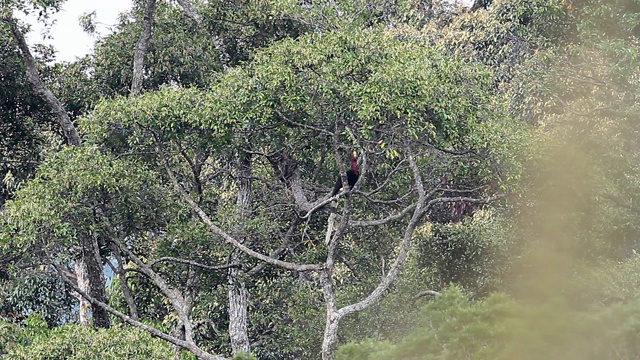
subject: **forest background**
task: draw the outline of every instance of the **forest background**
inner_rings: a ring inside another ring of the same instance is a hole
[[[477,1],[469,8],[436,1],[239,1],[139,0],[120,17],[113,33],[98,40],[93,52],[72,62],[54,62],[54,48],[26,42],[27,27],[15,15],[29,12],[46,24],[64,0],[3,0],[0,33],[0,357],[8,359],[633,359],[640,355],[639,160],[640,0],[591,0]],[[332,191],[338,178],[346,185],[349,168],[358,172],[357,183]],[[97,28],[90,13],[79,20],[88,34]]]

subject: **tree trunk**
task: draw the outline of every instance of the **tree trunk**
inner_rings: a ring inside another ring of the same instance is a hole
[[[83,268],[86,272],[87,279],[86,283],[89,285],[87,293],[92,297],[108,305],[108,297],[105,288],[105,281],[104,272],[98,246],[97,238],[89,236],[82,239],[82,259],[81,261]],[[103,307],[93,304],[91,309],[93,320],[93,326],[101,328],[109,328],[111,324],[109,313]]]
[[[229,332],[233,355],[240,351],[250,352],[250,344],[248,334],[248,326],[247,322],[248,316],[247,312],[248,304],[248,294],[243,277],[242,270],[233,267],[229,271],[229,286],[228,290],[229,300]],[[242,254],[237,250],[233,250],[231,261],[238,261]]]
[[[136,45],[133,62],[133,71],[131,87],[131,96],[138,96],[142,91],[144,68],[144,58],[149,47],[149,44],[152,34],[153,17],[156,5],[156,0],[147,0],[146,4],[146,8],[143,20],[143,27],[141,35]]]
[[[334,313],[328,313],[327,318],[324,335],[322,346],[322,360],[330,360],[334,357],[337,344],[338,340],[338,330],[340,318]]]
[[[320,273],[320,281],[322,286],[326,309],[326,321],[321,354],[323,360],[329,360],[333,358],[336,348],[338,340],[338,330],[339,322],[341,318],[336,309],[335,293],[334,291],[332,277],[332,270],[333,266],[331,260],[326,269]]]
[[[18,27],[15,19],[8,17],[3,17],[3,20],[9,24],[12,33],[19,47],[25,66],[25,71],[29,82],[32,88],[47,104],[55,115],[54,120],[61,128],[68,145],[77,146],[81,144],[81,139],[78,132],[62,104],[52,92],[46,87],[39,74],[36,63],[29,49],[23,34]]]
[[[86,266],[85,262],[83,260],[82,256],[79,256],[76,260],[74,265],[76,277],[76,282],[79,289],[85,293],[90,293],[90,289]],[[79,294],[77,295],[79,302],[79,309],[78,320],[81,325],[86,326],[90,326],[90,316],[89,309],[91,308],[91,304],[89,301]]]
[[[242,351],[250,352],[250,344],[248,334],[248,316],[247,312],[249,295],[244,282],[242,270],[234,267],[229,269],[229,286],[228,290],[229,300],[229,333],[233,354]],[[238,223],[236,234],[238,241],[245,242],[244,229],[244,223],[251,214],[252,204],[252,179],[251,154],[242,152],[238,160],[237,177],[236,181],[238,188],[237,205]],[[234,248],[230,258],[230,262],[240,263],[241,253]]]

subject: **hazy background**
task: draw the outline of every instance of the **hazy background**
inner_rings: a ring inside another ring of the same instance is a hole
[[[119,13],[129,10],[132,5],[132,0],[89,1],[85,0],[67,0],[64,4],[61,11],[52,17],[54,24],[46,35],[44,26],[36,21],[35,16],[30,16],[26,19],[32,26],[31,32],[26,36],[30,45],[40,43],[53,45],[57,52],[57,60],[61,62],[70,62],[91,52],[96,37],[86,34],[79,25],[79,16],[96,10],[97,36],[103,36],[111,33],[111,27],[115,24]],[[446,2],[457,2],[470,7],[474,0],[442,0]],[[24,19],[24,15],[18,14],[20,18]]]

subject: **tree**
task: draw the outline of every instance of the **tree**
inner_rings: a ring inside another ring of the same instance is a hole
[[[72,121],[60,101],[45,84],[40,75],[34,58],[16,21],[5,4],[2,15],[3,25],[7,26],[12,34],[24,62],[27,79],[33,90],[47,104],[54,116],[54,120],[61,130],[68,145],[73,146],[79,146],[81,142],[80,136]],[[100,257],[96,257],[97,251],[97,246],[95,239],[81,238],[82,250],[75,262],[76,270],[76,279],[80,288],[98,298],[106,301]],[[108,314],[101,308],[93,307],[94,324],[99,327],[109,327],[110,323]],[[88,324],[85,310],[88,305],[81,300],[81,319]]]
[[[43,259],[72,287],[74,282],[68,267],[84,237],[93,241],[95,259],[111,267],[118,276],[118,303],[111,303],[81,288],[74,287],[96,307],[200,357],[214,359],[246,349],[283,359],[277,348],[265,348],[271,333],[284,334],[277,321],[299,324],[303,318],[324,328],[322,357],[332,357],[344,319],[373,305],[389,290],[405,264],[417,231],[427,231],[426,221],[456,222],[502,196],[517,162],[513,153],[522,125],[511,121],[497,92],[491,61],[474,61],[433,40],[432,34],[406,26],[380,28],[396,15],[392,9],[367,22],[385,4],[339,4],[339,8],[313,8],[321,13],[354,8],[315,27],[298,14],[285,19],[276,5],[270,12],[257,13],[253,3],[242,9],[257,19],[241,24],[200,15],[215,11],[230,14],[212,3],[196,8],[183,1],[181,11],[159,1],[152,20],[141,21],[144,4],[122,22],[120,31],[101,42],[95,58],[63,70],[73,74],[88,68],[96,77],[57,87],[79,115],[94,105],[96,93],[108,96],[88,116],[78,118],[84,144],[51,153],[36,177],[5,208],[5,245],[43,245]],[[135,44],[143,27],[154,29],[144,59],[144,75],[132,97],[127,97],[133,77],[132,54],[121,50]],[[361,154],[360,177],[354,187],[330,196],[337,175],[344,177],[353,149]],[[294,306],[291,296],[307,301],[291,313],[325,306],[324,322],[308,315],[292,319],[286,306]],[[168,56],[178,48],[195,55],[193,63]],[[77,93],[87,88],[94,90],[85,103]],[[230,342],[218,329],[227,324]],[[280,294],[268,287],[274,283],[282,289]],[[336,200],[337,211],[326,205]],[[147,294],[161,294],[160,301]],[[318,31],[301,36],[309,28]],[[223,42],[207,42],[210,36]],[[214,26],[225,24],[225,32]],[[214,74],[222,66],[228,71]]]
[[[245,255],[231,258],[239,262],[245,276],[258,274],[265,269],[257,260],[298,273],[317,272],[309,278],[312,284],[323,289],[328,318],[323,356],[330,357],[336,342],[339,321],[345,316],[362,310],[376,302],[395,278],[409,251],[414,232],[434,204],[450,202],[486,203],[492,199],[486,188],[474,189],[456,186],[455,179],[484,172],[485,181],[499,181],[491,172],[491,157],[502,156],[500,149],[476,148],[490,137],[499,145],[496,129],[506,124],[490,115],[498,109],[488,107],[486,74],[481,68],[455,63],[417,41],[404,41],[391,32],[371,30],[354,37],[342,32],[281,42],[258,54],[248,67],[227,73],[209,92],[172,88],[130,100],[122,99],[101,105],[85,124],[85,132],[117,153],[157,153],[150,161],[152,168],[166,172],[166,178],[213,234],[227,251],[241,251]],[[388,229],[389,241],[398,235],[403,239],[400,252],[394,255],[394,242],[381,241],[393,263],[382,279],[370,279],[367,288],[372,294],[339,310],[335,299],[341,288],[334,283],[335,272],[349,262],[347,248],[356,247],[376,225]],[[313,227],[306,230],[312,242],[324,232],[323,225],[311,225],[324,217],[323,205],[345,197],[336,229],[327,248],[319,253],[296,246],[291,242],[300,232],[301,219]],[[347,173],[341,150],[355,146],[363,150],[362,178],[372,182],[364,191],[358,183],[352,190],[330,197],[332,174]],[[130,149],[113,149],[108,143],[123,136]],[[288,203],[289,212],[270,213],[267,208]],[[208,200],[209,194],[224,194],[229,191],[236,196],[225,195],[215,203]],[[269,224],[271,236],[262,235],[256,226]],[[464,81],[468,93],[463,95],[452,89],[460,89],[458,81]],[[242,228],[231,226],[225,217],[242,224]],[[303,174],[313,174],[314,167],[317,178],[303,178]],[[370,218],[375,213],[387,213],[383,218]],[[423,177],[424,168],[429,168],[429,178]],[[320,138],[305,136],[312,133],[320,134]],[[230,159],[229,165],[216,159]],[[334,164],[326,162],[333,154]],[[291,260],[281,258],[288,252]],[[201,136],[206,127],[208,136]]]

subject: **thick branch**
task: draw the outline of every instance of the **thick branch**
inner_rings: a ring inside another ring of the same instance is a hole
[[[25,39],[15,20],[9,16],[4,16],[3,21],[9,24],[12,33],[17,43],[24,60],[27,78],[33,89],[48,104],[55,116],[55,120],[61,128],[65,137],[67,144],[72,145],[80,145],[81,141],[79,133],[72,122],[62,104],[54,94],[49,90],[41,79],[36,63],[29,49]]]
[[[477,198],[460,196],[456,197],[442,197],[433,199],[428,202],[427,207],[429,208],[436,204],[440,203],[451,202],[464,202],[480,204],[485,204],[497,200],[506,196],[505,194],[497,194],[491,197],[483,198]]]
[[[270,252],[268,256],[274,258],[278,256],[284,252],[289,246],[290,240],[293,235],[296,228],[300,221],[299,217],[295,217],[292,222],[287,232],[284,236],[283,240],[279,247],[274,250],[275,251]],[[252,269],[246,272],[247,276],[252,276],[258,273],[263,270],[267,263],[263,262],[257,265]]]
[[[346,187],[343,191],[333,196],[322,198],[313,203],[305,202],[301,201],[299,202],[295,201],[299,207],[307,212],[303,215],[298,216],[302,219],[307,219],[312,214],[318,210],[321,209],[328,204],[333,202],[337,200],[344,195],[350,191]],[[292,187],[294,186],[292,182]]]
[[[113,242],[111,245],[115,257],[117,262],[117,266],[114,266],[111,261],[107,258],[107,262],[118,276],[120,280],[122,290],[124,298],[128,305],[130,312],[129,312],[131,316],[134,320],[138,320],[138,312],[134,297],[128,284],[127,279],[126,273],[124,267],[124,262],[122,256],[120,255],[120,251]]]
[[[440,295],[440,293],[436,291],[432,290],[427,290],[420,292],[413,296],[413,299],[414,301],[422,297],[429,296],[436,296]]]
[[[134,54],[133,67],[133,73],[131,87],[131,96],[136,96],[140,94],[142,90],[142,86],[144,69],[144,58],[147,52],[152,34],[152,29],[153,17],[156,5],[156,0],[147,0],[146,8],[143,20],[143,29],[140,37],[137,43]]]
[[[177,0],[178,4],[182,7],[186,15],[199,24],[201,23],[201,18],[200,16],[191,2],[187,0]]]
[[[424,205],[427,199],[422,184],[418,184],[421,179],[418,169],[413,156],[409,156],[411,167],[414,171],[414,178],[418,189],[422,189],[419,193],[419,199],[415,206],[412,217],[406,227],[399,253],[385,276],[381,280],[377,287],[364,299],[356,303],[344,307],[336,311],[337,318],[341,318],[349,314],[363,310],[378,301],[384,292],[396,278],[409,253],[414,232],[426,210]]]

